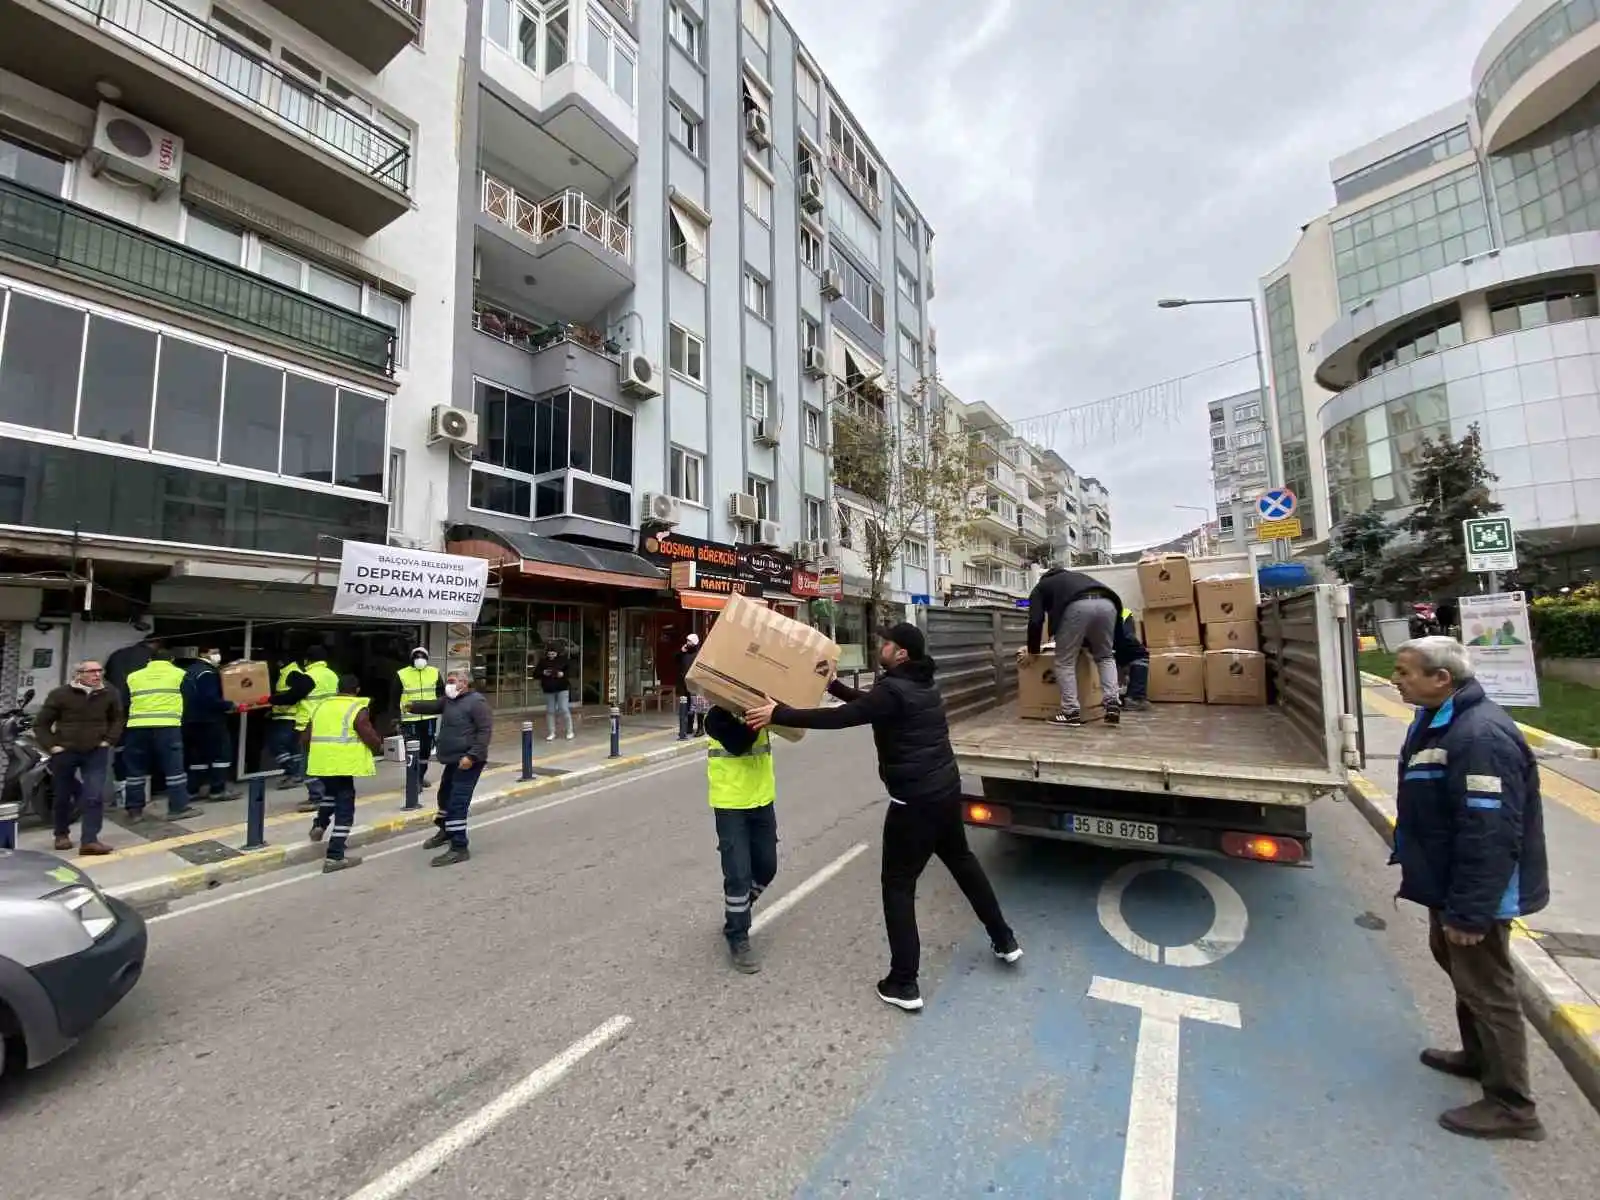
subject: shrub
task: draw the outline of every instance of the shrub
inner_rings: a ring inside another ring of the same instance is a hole
[[[1561,658],[1600,658],[1600,600],[1581,600],[1574,602],[1536,602],[1530,614],[1533,635],[1539,656]]]

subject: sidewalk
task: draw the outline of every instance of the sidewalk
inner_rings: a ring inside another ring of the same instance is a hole
[[[276,777],[267,781],[265,849],[246,850],[246,800],[206,803],[200,816],[167,822],[164,799],[158,797],[148,809],[146,820],[130,828],[121,809],[107,810],[102,840],[115,849],[112,855],[87,859],[70,850],[59,856],[88,873],[99,886],[141,906],[321,857],[324,848],[306,838],[312,816],[294,811],[308,797],[305,788],[278,790]],[[704,753],[704,740],[677,741],[676,714],[650,714],[625,717],[616,760],[609,757],[609,721],[582,722],[574,740],[545,741],[543,718],[535,720],[534,780],[521,781],[521,718],[499,718],[487,766],[474,796],[473,814],[593,781],[594,777],[689,753]],[[353,845],[366,844],[432,825],[440,765],[432,762],[420,810],[404,811],[404,765],[380,760],[376,776],[360,781]],[[21,830],[18,848],[53,852],[53,833],[47,826]]]
[[[1538,749],[1550,872],[1551,902],[1545,910],[1520,922],[1513,946],[1526,1009],[1530,1017],[1593,1103],[1600,1108],[1600,868],[1600,761]],[[1367,766],[1353,781],[1351,798],[1386,841],[1392,841],[1400,751],[1413,711],[1390,685],[1363,687]]]

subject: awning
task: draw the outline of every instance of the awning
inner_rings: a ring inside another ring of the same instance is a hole
[[[686,610],[703,611],[721,611],[730,599],[727,595],[696,590],[682,590],[678,594],[682,608]]]
[[[637,554],[524,533],[514,533],[480,526],[456,525],[449,530],[447,549],[452,553],[484,558],[504,570],[513,570],[527,576],[609,587],[665,591],[670,589],[666,572]]]

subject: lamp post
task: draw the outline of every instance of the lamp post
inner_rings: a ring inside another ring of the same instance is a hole
[[[1269,486],[1276,488],[1285,486],[1284,467],[1276,406],[1268,386],[1260,330],[1258,305],[1254,296],[1193,299],[1185,298],[1164,298],[1157,301],[1157,308],[1174,309],[1197,305],[1245,305],[1249,306],[1260,397],[1268,429],[1268,460]],[[1275,557],[1281,561],[1288,561],[1291,556],[1291,548],[1287,539],[1275,539],[1274,544]]]

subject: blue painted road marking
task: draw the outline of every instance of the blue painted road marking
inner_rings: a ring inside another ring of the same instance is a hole
[[[1141,1010],[1089,996],[1097,978],[1237,1006],[1240,1027],[1184,1018],[1178,1037],[1173,1197],[1360,1197],[1389,1195],[1426,1179],[1428,1194],[1460,1200],[1509,1200],[1512,1195],[1488,1146],[1454,1137],[1436,1126],[1438,1112],[1476,1098],[1473,1086],[1429,1072],[1416,1061],[1426,1033],[1403,981],[1380,941],[1354,923],[1362,908],[1332,870],[1295,871],[1243,863],[1206,862],[1238,892],[1249,913],[1248,931],[1234,951],[1206,966],[1168,967],[1127,952],[1101,928],[1096,906],[1103,883],[1135,857],[1082,846],[1008,839],[988,858],[996,886],[1028,954],[1015,969],[996,963],[980,930],[962,944],[920,1017],[883,1016],[915,1022],[876,1090],[846,1124],[796,1195],[804,1200],[1068,1196],[1096,1200],[1155,1194],[1123,1189]],[[1119,908],[1132,930],[1153,946],[1183,946],[1202,938],[1213,924],[1211,901],[1200,881],[1176,871],[1151,871],[1129,879]]]
[[[1257,504],[1258,512],[1261,519],[1271,521],[1288,519],[1295,513],[1297,506],[1297,496],[1291,489],[1285,487],[1268,489],[1258,497]]]

